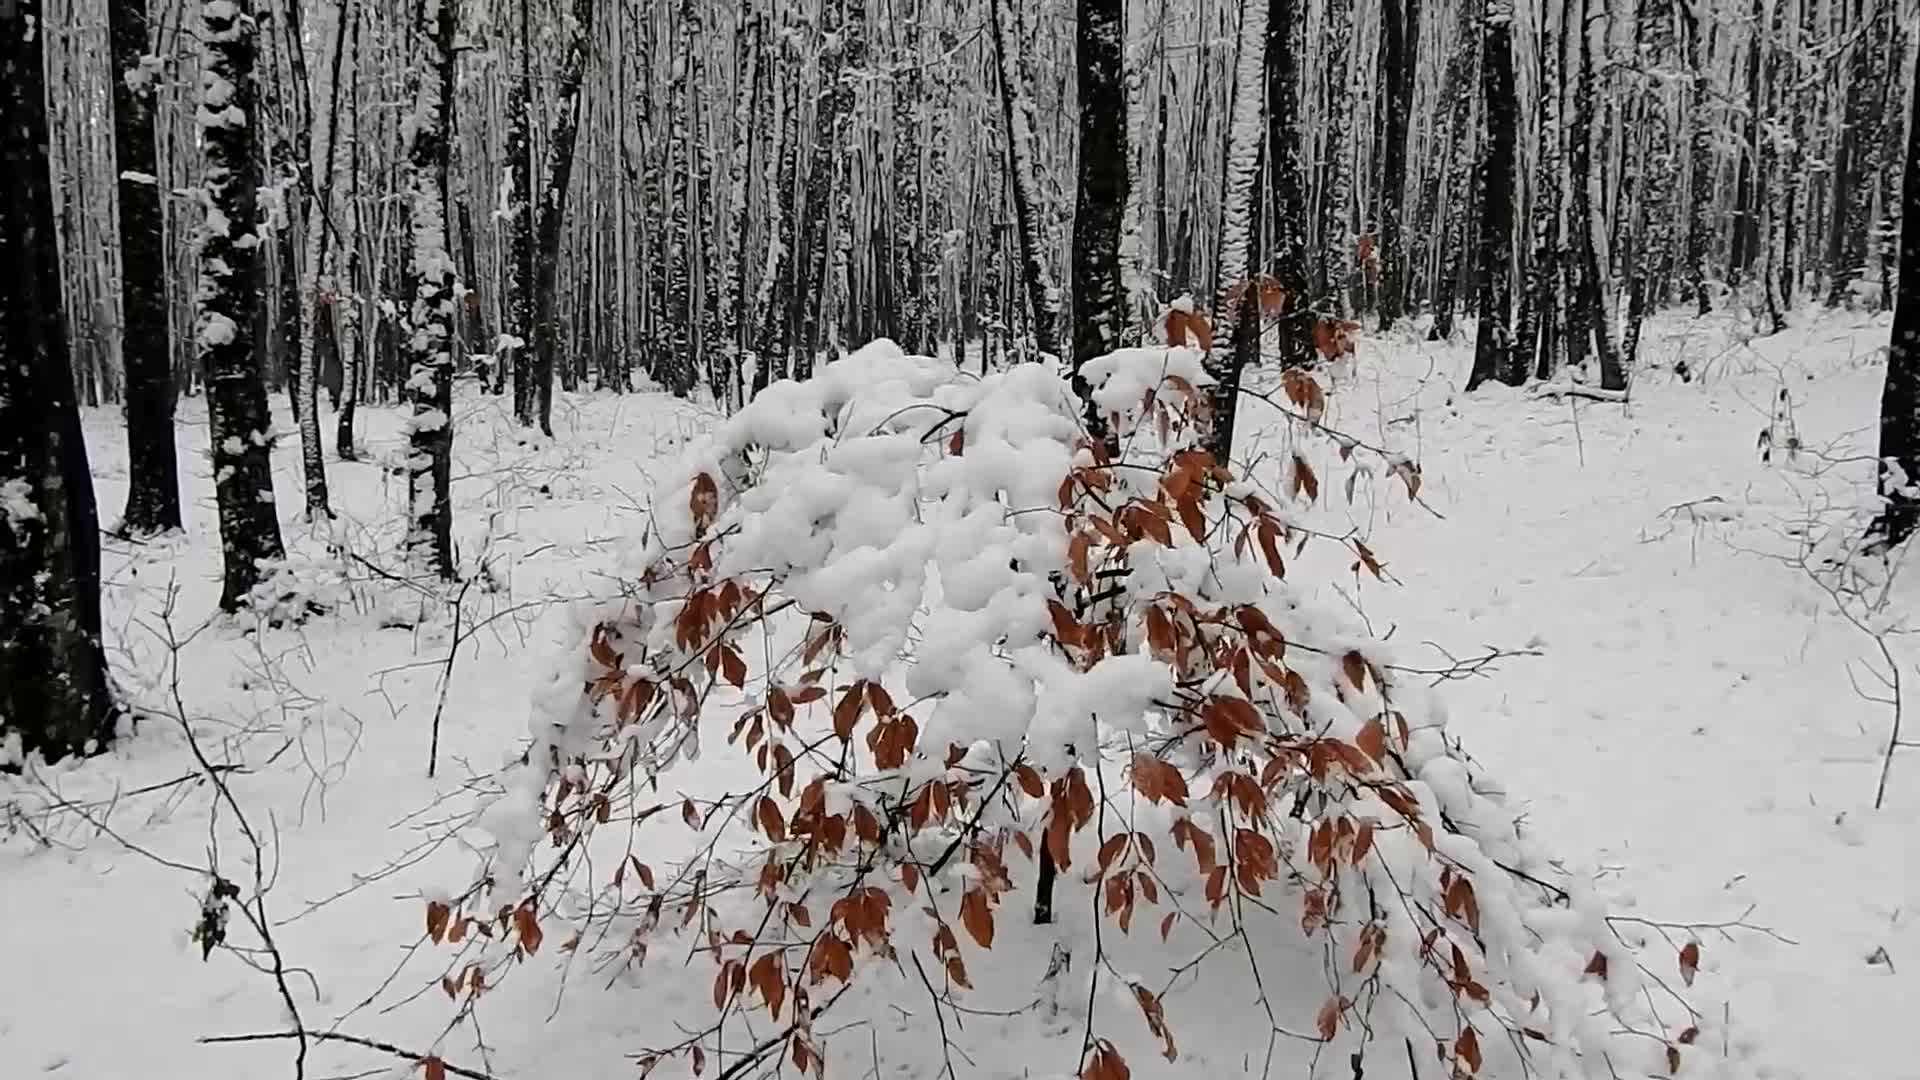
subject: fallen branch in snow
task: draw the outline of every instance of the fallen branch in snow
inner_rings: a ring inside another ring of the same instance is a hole
[[[1629,399],[1627,391],[1605,389],[1564,382],[1536,383],[1528,389],[1529,396],[1537,398],[1548,397],[1576,397],[1599,402],[1626,403]]]
[[[337,1032],[309,1032],[294,1030],[287,1031],[200,1037],[198,1043],[211,1045],[294,1039],[345,1043],[383,1052],[430,1068],[436,1065],[446,1074],[468,1078],[468,1080],[497,1080],[491,1074],[450,1064],[435,1055],[423,1054],[385,1042]]]

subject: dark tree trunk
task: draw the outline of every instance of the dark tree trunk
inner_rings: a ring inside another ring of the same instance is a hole
[[[1478,299],[1479,321],[1475,358],[1467,388],[1469,392],[1489,378],[1500,377],[1509,382],[1515,366],[1508,359],[1513,345],[1510,339],[1512,232],[1514,214],[1513,183],[1517,112],[1512,64],[1511,31],[1512,9],[1505,0],[1487,0],[1482,87],[1485,98],[1486,134],[1479,185],[1483,194],[1479,240]]]
[[[558,277],[562,226],[568,200],[581,107],[581,93],[591,40],[593,0],[575,0],[573,7],[574,30],[561,76],[553,129],[549,140],[546,176],[539,209],[534,272],[533,350],[535,355],[531,404],[542,432],[551,437],[551,397],[560,336],[558,308]]]
[[[1844,138],[1844,172],[1836,171],[1836,201],[1835,220],[1840,231],[1840,246],[1833,267],[1828,305],[1838,305],[1848,300],[1854,282],[1866,272],[1872,231],[1872,204],[1879,175],[1888,48],[1893,38],[1892,0],[1863,0],[1856,8],[1854,28],[1864,32],[1851,46]]]
[[[1667,296],[1665,287],[1672,250],[1672,195],[1678,173],[1678,155],[1666,105],[1655,87],[1643,96],[1647,145],[1640,168],[1645,181],[1640,202],[1643,239],[1637,246],[1637,262],[1631,271],[1628,315],[1623,344],[1623,362],[1630,367],[1634,364],[1645,314],[1665,303]],[[1674,39],[1671,0],[1643,0],[1635,34],[1644,33],[1650,62],[1658,64],[1669,59]]]
[[[1555,26],[1553,15],[1575,0],[1555,0],[1543,21],[1540,43],[1540,117],[1533,192],[1533,251],[1527,266],[1509,361],[1523,380],[1526,372],[1536,369],[1550,375],[1559,354],[1556,317],[1562,269],[1560,259],[1563,168],[1561,112],[1565,49],[1565,26]],[[1512,381],[1507,375],[1496,373],[1504,381]]]
[[[359,115],[356,94],[346,94],[347,121],[353,132],[347,139],[346,202],[349,231],[343,242],[344,272],[339,283],[338,297],[341,319],[341,394],[336,421],[336,453],[342,462],[357,459],[354,437],[355,414],[363,383],[366,349],[361,336],[362,286],[360,271],[361,241],[365,233],[359,191],[360,160]],[[357,12],[354,16],[349,39],[357,60],[360,22]]]
[[[800,283],[794,294],[795,316],[793,374],[796,379],[809,378],[822,343],[823,318],[831,289],[828,276],[830,254],[838,249],[832,207],[836,188],[835,176],[851,123],[854,93],[849,73],[864,66],[864,13],[861,0],[827,0],[826,9],[832,13],[822,36],[828,51],[821,60],[821,98],[816,110],[816,129],[806,189],[805,212],[801,220],[803,240]],[[839,227],[846,230],[849,223],[840,220]]]
[[[475,358],[485,357],[489,350],[480,294],[477,290],[479,279],[475,229],[469,199],[463,194],[457,202],[456,211],[460,234],[460,242],[462,341],[466,354],[479,368],[484,387],[489,363]]]
[[[54,224],[44,96],[43,22],[38,0],[15,0],[0,9],[0,166],[7,178],[0,191],[0,332],[0,746],[19,738],[19,750],[52,759],[102,749],[114,736],[116,715],[101,640],[99,541],[93,490],[75,396],[64,322]]]
[[[455,574],[451,535],[452,508],[450,499],[453,359],[456,331],[454,273],[447,226],[447,182],[450,165],[455,63],[453,44],[457,21],[453,0],[424,0],[421,12],[427,23],[419,28],[423,47],[412,121],[414,129],[411,147],[413,256],[408,274],[412,299],[409,322],[410,370],[404,393],[409,407],[409,516],[408,549],[425,568],[450,581]]]
[[[1265,90],[1268,110],[1266,138],[1267,174],[1272,186],[1271,202],[1273,274],[1285,295],[1283,316],[1279,323],[1278,345],[1282,367],[1303,367],[1313,363],[1313,309],[1309,306],[1308,233],[1298,94],[1299,49],[1302,24],[1299,0],[1269,0],[1265,40]],[[1253,251],[1258,252],[1259,204],[1255,202]]]
[[[532,346],[534,298],[534,214],[532,198],[533,173],[531,67],[532,43],[528,21],[528,3],[519,4],[520,68],[507,99],[508,125],[506,148],[509,191],[504,241],[508,293],[502,305],[504,328],[499,363],[511,369],[514,389],[514,414],[521,426],[535,426],[537,403]]]
[[[120,528],[128,535],[145,536],[182,527],[174,430],[175,393],[171,369],[162,210],[157,173],[151,73],[141,63],[149,48],[146,0],[112,0],[108,8],[112,48],[114,131],[121,265],[122,349],[126,378],[125,414],[128,428],[130,489]]]
[[[274,500],[268,438],[272,425],[254,335],[264,298],[260,246],[238,242],[255,234],[259,177],[255,142],[258,126],[253,75],[256,52],[251,0],[204,5],[201,13],[202,69],[207,78],[219,79],[232,91],[223,110],[202,104],[200,120],[205,162],[204,197],[213,219],[203,230],[200,243],[201,294],[196,339],[207,380],[213,467],[223,549],[224,579],[221,608],[239,610],[262,577],[261,563],[285,557]]]
[[[1786,36],[1786,3],[1774,3],[1769,33],[1760,48],[1767,53],[1764,66],[1765,121],[1755,129],[1755,150],[1758,157],[1755,205],[1760,210],[1763,227],[1760,236],[1760,264],[1761,284],[1771,333],[1780,333],[1787,327],[1783,279],[1791,258],[1787,242],[1787,225],[1792,213],[1791,193],[1779,142],[1788,125],[1782,114],[1788,103],[1789,45]],[[1753,0],[1752,15],[1756,28],[1761,24],[1763,0]]]
[[[1407,270],[1403,232],[1403,210],[1407,165],[1408,131],[1418,59],[1420,0],[1384,0],[1382,30],[1386,44],[1384,149],[1379,213],[1381,278],[1379,312],[1383,330],[1404,314]]]
[[[1882,214],[1876,230],[1876,243],[1881,282],[1880,301],[1882,310],[1890,310],[1893,305],[1898,257],[1898,241],[1901,218],[1901,124],[1895,119],[1902,114],[1901,92],[1906,30],[1902,22],[1895,17],[1891,21],[1882,81],[1883,90],[1879,189],[1881,194]]]
[[[903,6],[899,14],[901,51],[905,67],[893,86],[893,154],[892,273],[882,275],[881,283],[894,291],[891,334],[909,353],[922,354],[929,351],[928,310],[922,254],[923,193],[920,182],[920,118],[927,106],[920,55],[920,27],[926,5],[923,1]]]
[[[1323,172],[1325,179],[1319,215],[1322,234],[1318,263],[1317,299],[1342,319],[1351,311],[1355,254],[1352,223],[1352,167],[1347,124],[1333,124],[1325,134],[1327,159]],[[1328,56],[1326,102],[1329,116],[1344,116],[1348,114],[1353,73],[1349,58],[1352,47],[1353,0],[1329,0],[1325,46]]]
[[[1080,107],[1077,199],[1073,233],[1073,280],[1075,292],[1072,356],[1075,390],[1082,395],[1090,430],[1098,437],[1105,427],[1079,373],[1084,363],[1117,349],[1126,317],[1126,299],[1120,260],[1122,217],[1129,193],[1126,100],[1123,83],[1123,3],[1119,0],[1077,0],[1077,82]]]
[[[1708,121],[1709,90],[1708,61],[1708,29],[1697,20],[1690,0],[1680,0],[1677,6],[1685,29],[1691,74],[1688,114],[1690,137],[1690,193],[1687,220],[1687,261],[1688,285],[1699,315],[1709,314],[1712,306],[1707,274],[1714,181],[1712,145],[1713,137]]]
[[[1603,390],[1627,390],[1627,372],[1616,345],[1609,261],[1600,255],[1607,233],[1600,218],[1604,210],[1599,179],[1592,160],[1592,131],[1595,65],[1589,24],[1592,0],[1566,0],[1569,6],[1567,25],[1576,51],[1573,110],[1568,132],[1571,194],[1569,218],[1570,247],[1580,277],[1572,303],[1580,317],[1568,319],[1570,327],[1578,327],[1578,338],[1583,348],[1590,342],[1599,364]]]
[[[1872,529],[1881,544],[1888,547],[1906,540],[1920,522],[1920,112],[1910,111],[1902,195],[1899,287],[1889,345],[1887,373],[1882,397],[1878,455],[1881,462],[1879,490],[1888,503]],[[1920,109],[1920,65],[1917,64],[1910,110]]]
[[[1460,20],[1454,53],[1449,59],[1445,83],[1446,149],[1447,161],[1445,222],[1435,230],[1443,236],[1434,290],[1434,320],[1430,338],[1446,341],[1453,332],[1456,296],[1475,194],[1472,121],[1473,87],[1477,84],[1481,37],[1478,7],[1469,1],[1460,5]]]

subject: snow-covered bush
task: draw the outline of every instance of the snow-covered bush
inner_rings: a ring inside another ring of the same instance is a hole
[[[1543,858],[1492,786],[1445,733],[1444,713],[1419,674],[1341,615],[1308,603],[1286,565],[1312,534],[1296,517],[1320,486],[1304,456],[1290,460],[1281,497],[1194,448],[1207,397],[1197,350],[1129,349],[1092,362],[1084,373],[1115,439],[1089,438],[1066,376],[1038,363],[977,377],[881,342],[824,368],[810,382],[775,384],[703,441],[661,485],[625,582],[583,617],[580,639],[537,703],[533,743],[483,820],[494,844],[474,886],[429,905],[429,934],[461,944],[444,987],[465,1003],[551,940],[647,978],[649,954],[661,980],[680,980],[687,956],[712,973],[712,1025],[644,1054],[648,1068],[675,1057],[701,1070],[822,1072],[834,1057],[821,1023],[849,985],[880,978],[927,992],[947,1045],[965,1045],[945,1021],[962,992],[1047,960],[1051,1001],[1087,999],[1074,1072],[1093,1080],[1123,1078],[1148,1044],[1171,1060],[1180,1052],[1174,988],[1254,976],[1237,1008],[1314,1047],[1344,1077],[1377,1053],[1388,1075],[1706,1076],[1722,1069],[1675,982],[1692,983],[1699,947],[1641,957],[1617,932],[1586,882]],[[1092,909],[1091,937],[1009,955],[1005,943],[1032,937],[1030,911]],[[645,860],[677,819],[697,836],[669,866]],[[1287,395],[1317,422],[1321,388],[1293,371]],[[1254,954],[1283,942],[1304,962],[1263,971]],[[1355,568],[1380,573],[1376,555],[1356,539],[1323,538],[1349,547]],[[1136,1017],[1091,1007],[1101,986],[1138,1008]],[[1381,465],[1417,491],[1418,469],[1396,459]]]

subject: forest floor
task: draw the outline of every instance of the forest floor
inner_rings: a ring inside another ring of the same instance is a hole
[[[1328,461],[1322,503],[1330,527],[1359,524],[1396,582],[1361,581],[1331,545],[1309,549],[1293,570],[1417,658],[1519,652],[1445,689],[1454,732],[1527,811],[1534,829],[1631,915],[1694,924],[1758,1075],[1910,1080],[1920,1075],[1910,1003],[1920,984],[1920,749],[1895,758],[1883,809],[1873,808],[1894,709],[1876,701],[1881,639],[1911,682],[1920,646],[1901,637],[1920,593],[1899,579],[1884,600],[1857,599],[1818,561],[1869,509],[1886,320],[1828,314],[1751,344],[1730,319],[1657,318],[1641,348],[1645,370],[1629,406],[1505,390],[1460,394],[1471,347],[1369,337],[1329,416],[1357,436],[1407,449],[1423,466],[1425,508],[1344,489],[1345,473]],[[568,600],[613,590],[619,558],[643,524],[652,468],[712,422],[702,408],[655,394],[559,396],[553,440],[525,444],[501,402],[463,389],[455,446],[456,533],[468,584],[447,596],[398,583],[400,413],[367,409],[366,461],[329,466],[338,521],[323,533],[298,520],[298,440],[275,447],[276,483],[290,548],[286,608],[321,611],[274,626],[213,618],[220,572],[202,402],[184,403],[179,430],[189,520],[185,534],[144,544],[105,541],[105,607],[113,672],[147,717],[107,755],[0,781],[0,1075],[153,1080],[291,1077],[291,1042],[199,1043],[202,1037],[287,1030],[291,1022],[273,979],[224,951],[203,962],[191,938],[212,863],[254,895],[253,852],[194,765],[194,746],[214,762],[265,850],[266,911],[302,1024],[426,1051],[499,1078],[633,1076],[632,1052],[669,1041],[709,994],[711,964],[665,956],[634,979],[607,977],[586,954],[544,951],[457,1031],[421,932],[422,899],[471,877],[470,809],[527,735],[528,702],[572,632]],[[1176,1066],[1154,1057],[1144,1030],[1124,1045],[1137,1075],[1352,1076],[1350,1065],[1289,1042],[1267,1063],[1267,1023],[1235,977],[1177,989],[1167,1007],[1184,1052]],[[1009,926],[1008,962],[968,1004],[1018,1015],[968,1015],[960,1077],[1060,1077],[1077,1068],[1080,1019],[1025,1009],[1046,944]],[[928,1016],[881,973],[826,1028],[832,1075],[932,1077],[945,1066]],[[85,421],[104,521],[124,503],[127,450],[118,414],[98,409]],[[405,1063],[366,1047],[328,1043],[308,1053],[305,1077],[408,1075]],[[1756,444],[1784,390],[1803,450],[1763,462]],[[1244,416],[1243,457],[1283,449],[1286,421],[1256,402]],[[1309,985],[1298,998],[1270,987],[1281,1025],[1310,1030],[1317,997]],[[1393,1054],[1368,1076],[1401,1076],[1406,1064]],[[1143,1028],[1128,1003],[1105,1026]],[[1144,946],[1128,963],[1171,966]],[[1684,384],[1670,370],[1684,356],[1696,377]],[[235,944],[258,944],[235,918]]]

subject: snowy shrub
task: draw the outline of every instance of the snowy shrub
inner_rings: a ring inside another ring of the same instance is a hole
[[[1045,949],[1008,952],[1037,915],[1098,907],[1090,940],[1054,943],[1051,998],[1086,1000],[1078,1075],[1119,1080],[1149,1047],[1173,1061],[1180,1052],[1174,982],[1244,978],[1257,943],[1288,942],[1303,963],[1254,971],[1241,1008],[1326,1054],[1326,1070],[1360,1076],[1362,1055],[1381,1054],[1385,1075],[1603,1077],[1719,1075],[1700,1015],[1674,985],[1693,982],[1699,946],[1643,957],[1620,935],[1586,882],[1542,857],[1496,791],[1449,737],[1428,681],[1342,615],[1307,603],[1287,564],[1312,534],[1297,517],[1321,483],[1302,456],[1290,461],[1280,497],[1195,449],[1207,394],[1197,350],[1130,349],[1093,361],[1084,373],[1115,439],[1089,438],[1067,379],[1050,365],[1028,364],[980,377],[876,343],[804,382],[775,384],[691,451],[677,474],[664,478],[623,587],[584,615],[579,643],[538,701],[531,746],[482,820],[494,843],[476,884],[428,905],[429,936],[459,946],[443,987],[463,1007],[550,940],[632,975],[679,981],[688,957],[711,976],[711,1024],[674,1045],[640,1048],[647,1069],[672,1059],[701,1070],[822,1073],[834,1057],[822,1019],[852,984],[883,979],[932,998],[943,1040],[962,1046],[956,995],[1047,959]],[[680,822],[696,836],[672,864],[649,864],[643,842]],[[670,794],[693,762],[734,770],[689,798]],[[1310,376],[1288,373],[1288,398],[1317,417],[1323,393]],[[1347,546],[1356,571],[1381,574],[1376,554],[1355,538],[1322,540]],[[1381,467],[1417,490],[1418,469],[1398,459]],[[1135,1014],[1091,1006],[1100,986]]]

